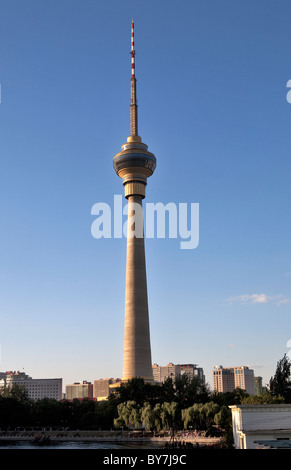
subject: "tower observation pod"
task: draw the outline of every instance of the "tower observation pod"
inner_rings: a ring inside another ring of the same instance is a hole
[[[123,366],[122,381],[126,382],[131,379],[137,377],[143,378],[145,382],[153,382],[148,305],[146,269],[143,227],[142,201],[145,197],[145,189],[148,179],[154,172],[156,165],[156,157],[148,151],[148,146],[142,142],[141,138],[138,134],[138,122],[135,65],[134,30],[134,24],[132,20],[131,31],[131,79],[130,122],[130,134],[126,143],[121,146],[121,151],[113,157],[113,167],[118,176],[122,178],[125,193],[125,197],[128,201],[127,253],[126,268],[125,311]],[[137,224],[142,227],[141,232],[136,230]]]

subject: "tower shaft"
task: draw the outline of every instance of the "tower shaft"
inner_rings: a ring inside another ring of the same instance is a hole
[[[151,354],[149,322],[146,271],[144,237],[131,236],[133,228],[131,217],[134,213],[136,226],[137,218],[141,218],[137,223],[143,226],[142,213],[142,200],[141,196],[130,196],[128,199],[128,222],[127,245],[126,280],[125,313],[124,344],[123,369],[122,380],[126,380],[136,377],[141,377],[146,381],[153,381]],[[140,207],[141,211],[136,211],[138,204]]]

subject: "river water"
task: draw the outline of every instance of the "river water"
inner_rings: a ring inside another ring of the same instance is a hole
[[[76,449],[120,449],[118,450],[127,449],[161,449],[163,446],[153,443],[143,443],[145,444],[137,443],[124,443],[102,442],[96,442],[82,441],[78,442],[74,441],[63,442],[65,441],[56,442],[52,442],[48,444],[40,444],[30,441],[10,441],[0,441],[0,450],[9,449]]]

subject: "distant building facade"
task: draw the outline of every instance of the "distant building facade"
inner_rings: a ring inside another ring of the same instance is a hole
[[[93,394],[94,398],[98,401],[106,400],[111,393],[120,385],[121,379],[119,378],[116,379],[112,378],[108,378],[104,379],[100,379],[94,380],[94,385]]]
[[[189,378],[199,377],[201,379],[201,383],[205,384],[205,377],[204,373],[203,368],[199,367],[198,368],[196,364],[181,364],[177,365],[180,367],[180,375],[181,375],[185,374],[189,376]]]
[[[189,376],[189,378],[198,377],[201,379],[202,383],[205,383],[205,377],[202,368],[198,368],[196,364],[176,364],[170,363],[165,366],[160,366],[157,364],[153,364],[152,368],[153,372],[154,381],[162,383],[169,378],[175,380],[176,377],[181,376],[185,374]]]
[[[0,388],[12,387],[13,385],[17,385],[21,386],[25,388],[27,392],[29,397],[33,400],[39,400],[45,398],[52,398],[58,400],[62,400],[62,378],[56,378],[34,379],[29,376],[24,372],[14,371],[8,371],[4,373],[0,373]]]
[[[220,392],[224,393],[233,391],[235,389],[234,382],[234,372],[233,368],[223,368],[223,366],[215,366],[213,372],[213,390],[216,392],[220,393]]]
[[[239,388],[245,390],[248,394],[253,395],[255,394],[254,375],[254,371],[247,366],[231,367],[224,368],[223,366],[215,366],[213,372],[213,391],[220,393],[232,392],[235,388]]]
[[[80,382],[76,382],[70,385],[66,385],[66,398],[67,400],[80,399],[88,398],[89,399],[93,399],[93,385],[91,382],[83,381],[82,383]]]
[[[257,376],[255,377],[254,378],[254,383],[255,391],[255,395],[261,395],[263,393],[262,378],[263,377]]]
[[[155,382],[163,382],[167,379],[170,378],[174,380],[176,376],[180,374],[180,367],[172,363],[167,364],[169,365],[164,366],[160,366],[157,364],[153,364],[152,368],[153,372],[153,377]]]

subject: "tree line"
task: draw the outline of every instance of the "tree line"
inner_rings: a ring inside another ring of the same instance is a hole
[[[223,393],[210,392],[208,385],[203,383],[199,377],[190,378],[186,375],[177,377],[173,380],[169,378],[162,384],[148,384],[138,377],[122,385],[105,401],[99,402],[88,399],[80,400],[63,400],[59,401],[47,398],[35,401],[30,399],[25,388],[15,385],[9,388],[5,388],[0,391],[0,429],[5,430],[19,428],[39,428],[48,427],[54,429],[128,429],[135,428],[156,431],[172,429],[206,429],[213,425],[217,425],[226,430],[231,430],[231,413],[228,405],[243,404],[254,404],[291,403],[290,362],[286,355],[278,362],[275,375],[271,378],[268,392],[260,396],[252,396],[238,388],[231,392]]]

